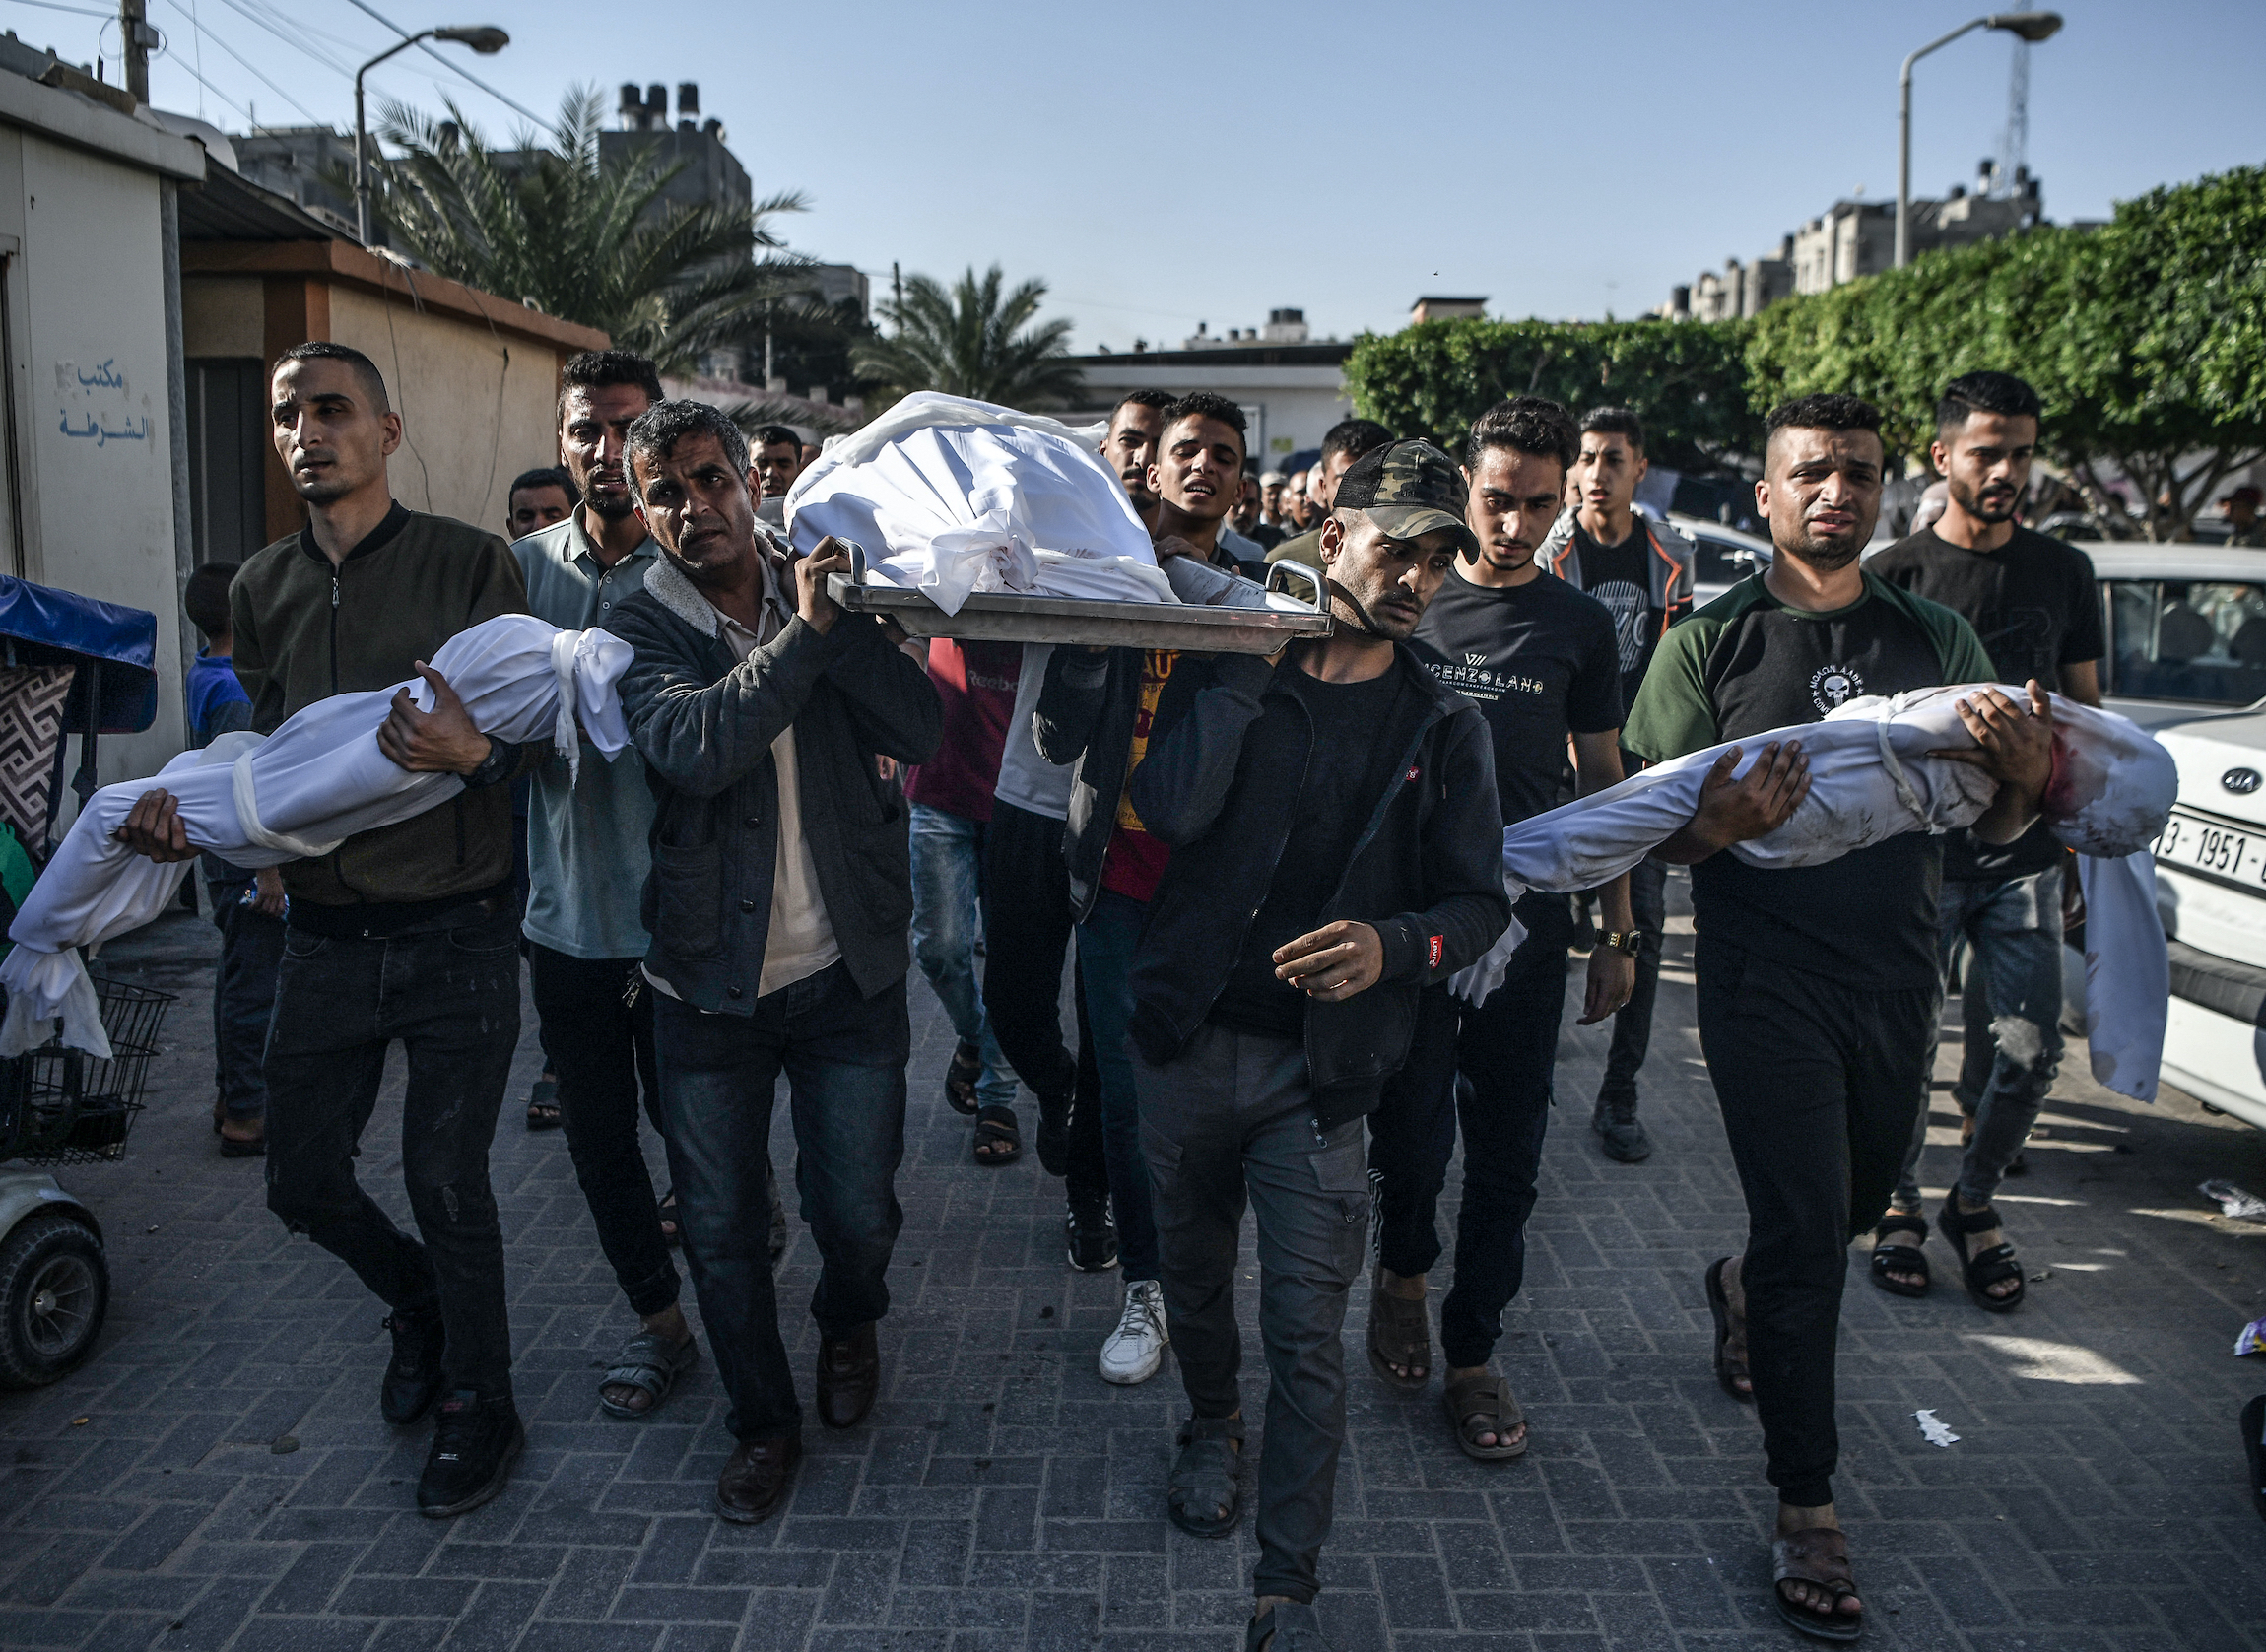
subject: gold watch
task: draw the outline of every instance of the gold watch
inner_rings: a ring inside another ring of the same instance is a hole
[[[1610,949],[1619,951],[1633,958],[1639,956],[1644,932],[1637,930],[1605,932],[1601,939],[1604,946]]]

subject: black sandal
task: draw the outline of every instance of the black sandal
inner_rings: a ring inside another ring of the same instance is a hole
[[[640,1332],[624,1344],[616,1365],[605,1372],[600,1381],[600,1406],[609,1416],[633,1421],[648,1418],[661,1407],[678,1378],[698,1364],[699,1353],[697,1340],[689,1335],[682,1344],[672,1344],[655,1332]],[[607,1397],[604,1389],[615,1386],[632,1387],[651,1396],[643,1408],[628,1406]]]
[[[1733,1318],[1722,1280],[1723,1272],[1731,1258],[1721,1258],[1708,1267],[1705,1277],[1705,1292],[1714,1327],[1712,1361],[1717,1381],[1730,1396],[1743,1403],[1753,1403],[1751,1372],[1745,1355],[1733,1355],[1730,1351],[1733,1340]],[[1741,1380],[1748,1380],[1749,1388],[1743,1392],[1735,1385]],[[1744,1328],[1742,1323],[1738,1340],[1744,1349]]]
[[[1331,1652],[1330,1645],[1322,1635],[1317,1615],[1311,1603],[1285,1602],[1277,1603],[1265,1617],[1250,1619],[1246,1629],[1245,1652]]]
[[[957,1044],[949,1063],[944,1085],[945,1098],[954,1111],[964,1116],[976,1116],[979,1112],[977,1086],[983,1070],[979,1049],[973,1044],[962,1039]]]
[[[1926,1296],[1932,1282],[1929,1260],[1919,1246],[1888,1242],[1886,1236],[1896,1232],[1915,1232],[1924,1240],[1928,1231],[1928,1224],[1921,1213],[1891,1208],[1876,1225],[1870,1263],[1871,1276],[1875,1284],[1888,1292],[1908,1297]],[[1894,1272],[1918,1273],[1921,1282],[1915,1285],[1891,1278]]]
[[[558,1099],[558,1083],[555,1077],[540,1077],[532,1087],[527,1104],[526,1127],[529,1132],[535,1132],[558,1128],[563,1124],[563,1117]]]
[[[1837,1611],[1841,1599],[1856,1599],[1845,1535],[1836,1528],[1813,1527],[1774,1540],[1772,1547],[1773,1572],[1771,1595],[1779,1617],[1792,1628],[1812,1638],[1836,1643],[1854,1642],[1862,1635],[1863,1617]],[[1787,1580],[1817,1584],[1834,1592],[1834,1608],[1822,1613],[1793,1603],[1778,1585]]]
[[[1971,1256],[1967,1254],[1966,1235],[2002,1226],[2001,1220],[1989,1205],[1978,1212],[1963,1213],[1956,1210],[1956,1197],[1948,1199],[1938,1214],[1937,1224],[1961,1261],[1966,1290],[1972,1300],[1987,1311],[2006,1313],[2020,1305],[2028,1289],[2012,1243],[2004,1242]],[[2016,1283],[2016,1290],[2002,1296],[1990,1293],[1987,1287],[2011,1279]]]
[[[1181,1426],[1176,1437],[1179,1448],[1167,1485],[1167,1510],[1173,1524],[1193,1535],[1210,1538],[1226,1537],[1234,1527],[1239,1516],[1240,1487],[1238,1472],[1244,1429],[1241,1419],[1190,1419]]]
[[[1410,1299],[1392,1295],[1384,1288],[1380,1277],[1372,1283],[1366,1341],[1368,1358],[1376,1374],[1389,1385],[1407,1392],[1420,1392],[1429,1385],[1432,1358],[1427,1306],[1423,1298]],[[1394,1364],[1422,1368],[1418,1374],[1403,1375],[1393,1369]]]
[[[1525,1455],[1531,1438],[1523,1415],[1505,1377],[1487,1371],[1447,1382],[1442,1399],[1458,1443],[1466,1455],[1480,1461],[1502,1461]],[[1491,1447],[1477,1443],[1476,1434],[1494,1432],[1499,1442]],[[1516,1430],[1517,1439],[1505,1441]]]
[[[973,1153],[976,1162],[987,1167],[1000,1167],[1017,1161],[1023,1154],[1017,1115],[1011,1105],[983,1105],[977,1112],[973,1136]],[[995,1151],[983,1151],[991,1146]]]

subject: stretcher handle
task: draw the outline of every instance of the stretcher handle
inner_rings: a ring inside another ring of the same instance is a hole
[[[1269,564],[1264,587],[1268,592],[1283,589],[1279,581],[1282,575],[1294,575],[1306,581],[1311,593],[1304,600],[1317,612],[1323,611],[1325,587],[1320,575],[1313,569],[1304,564],[1286,560]]]

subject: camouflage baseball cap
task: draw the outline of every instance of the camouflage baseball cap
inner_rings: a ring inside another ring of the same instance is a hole
[[[1444,451],[1422,439],[1403,439],[1375,448],[1359,458],[1341,477],[1333,503],[1337,507],[1364,511],[1385,535],[1411,541],[1436,529],[1453,528],[1459,550],[1470,560],[1480,556],[1478,541],[1464,520],[1469,492],[1456,465]]]

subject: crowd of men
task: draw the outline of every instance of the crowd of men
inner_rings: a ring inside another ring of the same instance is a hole
[[[1191,1534],[1232,1532],[1247,1494],[1235,1265],[1245,1210],[1256,1216],[1266,1403],[1250,1648],[1307,1652],[1346,1417],[1345,1315],[1376,1222],[1366,1351],[1377,1381],[1443,1394],[1443,1448],[1495,1463],[1526,1452],[1532,1424],[1492,1357],[1521,1281],[1575,926],[1565,894],[1505,894],[1501,830],[1641,766],[1815,721],[1851,695],[1998,681],[1962,703],[1997,801],[1968,834],[1899,837],[1821,867],[1764,872],[1723,851],[1786,822],[1809,785],[1798,737],[1723,755],[1691,821],[1598,898],[1578,1023],[1616,1022],[1591,1126],[1616,1161],[1654,1152],[1637,1114],[1671,865],[1691,866],[1700,1033],[1749,1210],[1748,1245],[1705,1270],[1718,1380],[1756,1409],[1778,1506],[1772,1602],[1804,1633],[1854,1639],[1863,1617],[1834,1509],[1834,1340],[1847,1244],[1873,1231],[1872,1279],[1907,1295],[1930,1285],[1916,1176],[1947,959],[1964,942],[1969,1037],[1962,1173],[1936,1223],[1981,1308],[2016,1307],[2023,1274],[1991,1205],[2055,1074],[2062,858],[2040,826],[2055,692],[2097,702],[2099,616],[2083,557],[2017,524],[2040,410],[2019,378],[1978,372],[1947,387],[1932,458],[1949,485],[1943,518],[1861,567],[1885,482],[1878,414],[1853,396],[1809,396],[1772,412],[1757,501],[1776,551],[1768,567],[1693,613],[1691,545],[1633,502],[1647,460],[1639,413],[1510,397],[1473,423],[1461,455],[1350,419],[1299,476],[1251,473],[1241,411],[1223,396],[1136,391],[1111,412],[1100,451],[1166,557],[1258,576],[1284,559],[1321,575],[1335,628],[1271,656],[932,640],[925,648],[827,595],[848,555],[831,539],[798,556],[771,529],[809,451],[783,427],[746,434],[714,408],[666,398],[652,363],[624,350],[578,355],[563,370],[556,467],[514,482],[510,542],[396,503],[386,474],[403,430],[376,367],[342,345],[288,350],[272,375],[272,433],[308,517],[302,531],[191,582],[189,612],[209,640],[191,685],[194,731],[267,730],[323,696],[424,679],[432,710],[400,692],[378,743],[403,767],[461,776],[450,802],[270,874],[207,865],[226,939],[216,1009],[222,1152],[266,1155],[269,1207],[350,1267],[389,1310],[379,1415],[397,1426],[436,1418],[417,1506],[447,1517],[497,1495],[522,1447],[489,1153],[518,1039],[524,957],[546,1063],[526,1123],[560,1123],[602,1248],[637,1325],[596,1386],[606,1415],[648,1418],[700,1357],[674,1252],[687,1263],[735,1445],[714,1491],[722,1519],[761,1523],[790,1495],[804,1435],[772,1275],[784,1222],[769,1149],[775,1081],[787,1078],[795,1197],[820,1258],[812,1401],[825,1427],[855,1428],[881,1396],[910,1054],[906,979],[916,961],[958,1033],[941,1085],[980,1174],[1021,1158],[1020,1087],[1036,1100],[1035,1156],[1063,1183],[1066,1265],[1120,1275],[1124,1309],[1095,1354],[1102,1381],[1144,1383],[1173,1349],[1187,1402],[1162,1507]],[[632,646],[620,693],[634,751],[579,763],[484,734],[427,660],[458,630],[519,610]],[[355,1176],[390,1042],[408,1052],[401,1165],[418,1235],[401,1233]],[[1434,1358],[1429,1281],[1444,1250],[1434,1212],[1460,1133],[1465,1182]],[[149,793],[119,836],[157,859],[194,854],[164,791]],[[1523,932],[1501,986],[1474,1005],[1446,988],[1516,921]],[[661,1138],[668,1188],[648,1174],[644,1129]]]

